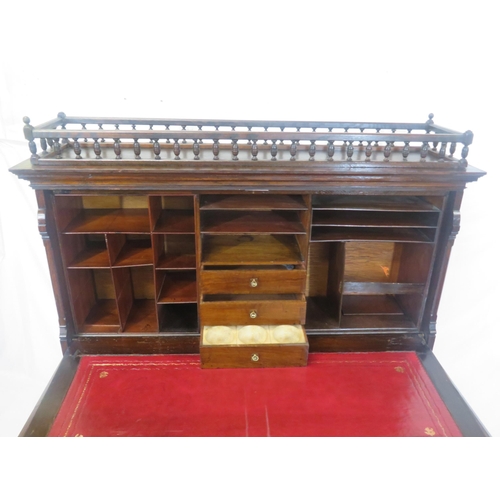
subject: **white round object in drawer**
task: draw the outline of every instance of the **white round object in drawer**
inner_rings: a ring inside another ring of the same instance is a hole
[[[263,343],[267,341],[267,337],[268,333],[266,328],[256,325],[248,325],[241,327],[238,331],[238,338],[241,343],[246,344],[250,344]]]
[[[234,328],[227,326],[213,326],[209,327],[205,327],[204,334],[204,342],[207,344],[212,344],[216,345],[225,344],[230,344],[234,343]]]
[[[280,343],[299,343],[304,341],[303,337],[302,328],[295,325],[281,325],[275,327],[271,329],[271,333],[273,338],[275,342]]]

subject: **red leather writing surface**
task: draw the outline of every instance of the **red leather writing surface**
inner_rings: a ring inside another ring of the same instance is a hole
[[[311,354],[306,368],[223,369],[201,370],[198,355],[138,356],[84,356],[66,398],[50,432],[50,436],[461,436],[460,432],[414,353],[408,352],[382,353],[343,353]]]

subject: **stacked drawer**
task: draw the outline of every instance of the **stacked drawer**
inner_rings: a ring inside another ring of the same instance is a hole
[[[308,200],[298,196],[262,195],[201,196],[200,203],[201,266],[200,273],[200,323],[202,328],[201,351],[203,366],[242,366],[280,366],[305,364],[307,357],[307,341],[305,337],[293,346],[300,344],[300,352],[306,354],[295,358],[283,349],[292,345],[273,342],[265,347],[257,341],[234,342],[217,344],[205,342],[205,329],[216,326],[235,327],[238,332],[243,326],[260,325],[269,330],[269,325],[294,325],[303,330],[306,313],[305,289],[306,285],[306,270],[304,257],[307,253],[309,218]]]

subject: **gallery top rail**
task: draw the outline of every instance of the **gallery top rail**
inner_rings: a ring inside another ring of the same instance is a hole
[[[90,161],[103,159],[102,150],[113,148],[115,159],[127,158],[122,153],[129,143],[135,154],[135,159],[141,159],[141,151],[150,150],[151,158],[158,160],[197,160],[210,161],[223,159],[223,155],[219,155],[221,150],[231,150],[231,160],[246,159],[240,152],[246,151],[250,160],[293,161],[303,159],[321,161],[377,161],[377,157],[384,161],[407,161],[412,158],[411,153],[419,152],[421,162],[427,159],[430,142],[436,154],[436,159],[453,161],[463,168],[467,165],[468,146],[472,143],[473,135],[471,131],[461,133],[436,125],[433,120],[434,115],[430,114],[427,121],[422,123],[404,122],[285,121],[259,120],[206,120],[184,119],[110,118],[68,116],[60,112],[56,118],[37,126],[31,126],[29,117],[24,118],[24,135],[29,142],[32,164],[42,164],[46,160],[63,159],[62,150],[73,149],[74,156],[63,158]],[[93,142],[94,156],[82,155],[82,148],[89,149],[89,140]],[[452,159],[458,143],[463,145],[460,161]],[[205,152],[211,146],[211,157],[206,154],[200,156],[200,151]],[[372,154],[383,146],[383,155]],[[37,154],[37,141],[42,149],[41,156]],[[308,156],[303,154],[306,149]]]

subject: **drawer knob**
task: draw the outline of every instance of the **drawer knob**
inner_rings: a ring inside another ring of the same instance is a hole
[[[257,278],[253,278],[251,279],[250,280],[250,286],[254,288],[258,286],[258,280]]]
[[[251,360],[255,362],[259,361],[259,356],[258,354],[254,354],[251,356]]]
[[[253,310],[249,313],[251,319],[253,319],[257,318],[257,311]]]

